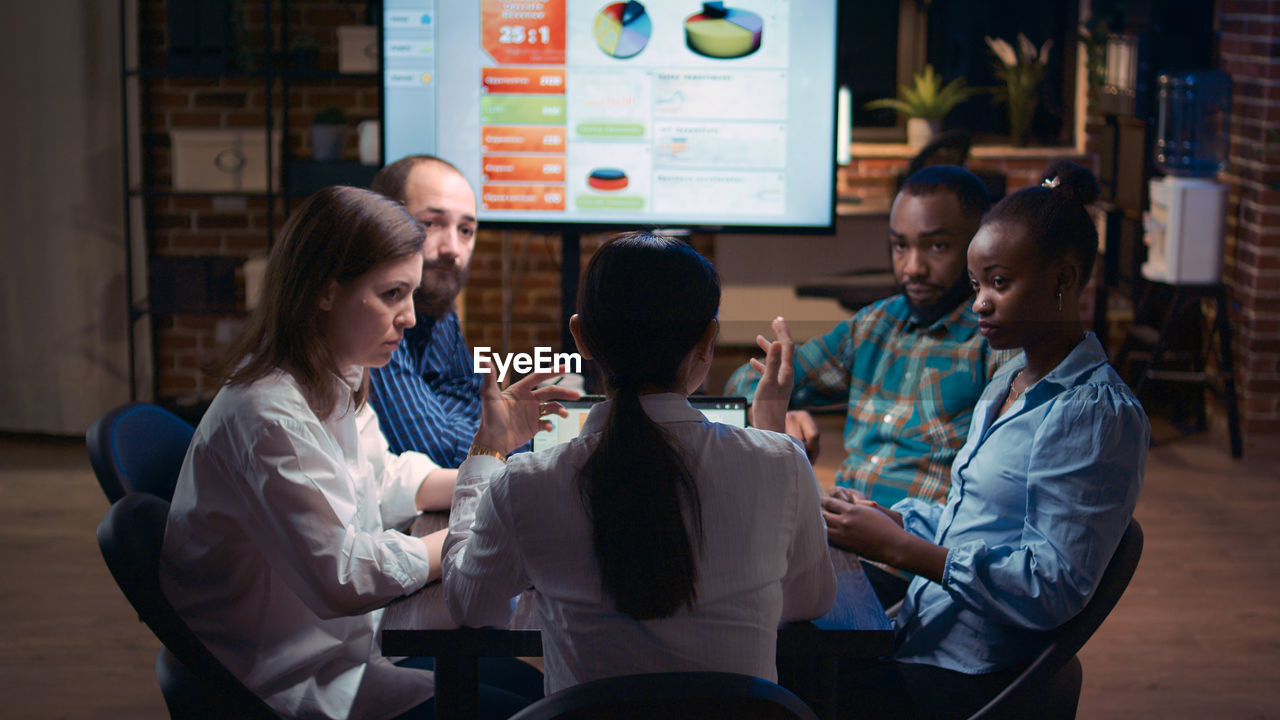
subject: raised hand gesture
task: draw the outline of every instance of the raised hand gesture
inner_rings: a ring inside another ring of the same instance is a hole
[[[767,353],[763,362],[756,358],[749,359],[751,367],[762,374],[756,390],[752,408],[752,423],[755,427],[786,433],[786,416],[793,384],[793,364],[792,357],[794,345],[784,319],[778,316],[772,322],[772,327],[777,339],[771,342],[759,334],[756,339],[757,345]]]
[[[544,373],[531,373],[503,390],[499,388],[495,374],[491,372],[486,375],[481,392],[481,421],[475,436],[475,443],[498,451],[505,455],[526,443],[541,429],[550,429],[550,422],[542,418],[553,413],[567,418],[568,412],[555,400],[572,400],[580,397],[580,393],[572,389],[555,385],[537,387],[540,383],[564,374],[560,372]]]

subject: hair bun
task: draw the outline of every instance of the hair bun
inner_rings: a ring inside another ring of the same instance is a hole
[[[1100,186],[1094,174],[1089,170],[1073,162],[1062,160],[1054,163],[1047,168],[1042,176],[1043,183],[1057,195],[1067,197],[1085,206],[1095,203],[1100,196]]]

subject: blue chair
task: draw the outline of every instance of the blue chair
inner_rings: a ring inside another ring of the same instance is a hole
[[[109,501],[114,503],[130,492],[146,492],[166,500],[171,500],[178,475],[195,429],[179,416],[156,405],[145,403],[130,403],[111,410],[93,423],[85,435],[91,464],[101,486]]]
[[[635,720],[725,717],[740,720],[818,720],[813,711],[794,694],[773,682],[747,675],[718,672],[668,672],[621,676],[591,681],[564,689],[535,702],[509,719],[518,720]]]
[[[1082,681],[1082,666],[1076,654],[1104,621],[1125,591],[1137,567],[1143,549],[1143,532],[1137,520],[1132,518],[1092,597],[1078,614],[1058,628],[1050,645],[999,694],[985,706],[970,716],[969,720],[995,720],[1001,718],[1024,718],[1067,719],[1075,717]]]
[[[99,523],[97,533],[99,546],[111,574],[141,619],[163,644],[155,665],[158,682],[172,719],[191,718],[197,720],[220,718],[243,718],[251,720],[277,720],[279,716],[226,668],[191,630],[166,598],[159,582],[160,559],[169,502],[148,493],[133,492],[116,501]]]

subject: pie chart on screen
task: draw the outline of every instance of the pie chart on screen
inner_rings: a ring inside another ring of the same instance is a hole
[[[609,4],[599,11],[595,18],[593,31],[596,42],[602,51],[615,58],[624,59],[635,56],[646,47],[652,32],[652,24],[643,4],[634,0]]]
[[[686,43],[691,50],[706,57],[718,59],[729,59],[747,56],[759,50],[764,22],[761,16],[753,12],[725,6],[723,2],[703,2],[702,11],[689,16],[684,23]]]

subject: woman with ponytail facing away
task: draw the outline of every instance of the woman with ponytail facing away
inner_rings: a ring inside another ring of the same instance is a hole
[[[445,593],[454,620],[469,626],[502,625],[510,618],[512,597],[529,587],[535,588],[549,692],[598,678],[645,672],[708,670],[743,673],[776,681],[776,631],[780,621],[817,618],[829,608],[836,592],[815,476],[802,448],[782,432],[791,381],[790,341],[781,322],[774,322],[779,341],[769,342],[755,417],[771,429],[731,427],[710,422],[686,400],[706,377],[718,329],[719,279],[712,265],[682,241],[637,233],[617,236],[595,253],[586,271],[570,327],[582,356],[595,359],[607,377],[609,399],[593,407],[578,438],[544,451],[503,458],[538,430],[541,415],[560,410],[514,387],[500,394],[491,375],[483,397],[482,418],[469,459],[460,468],[444,562]]]

